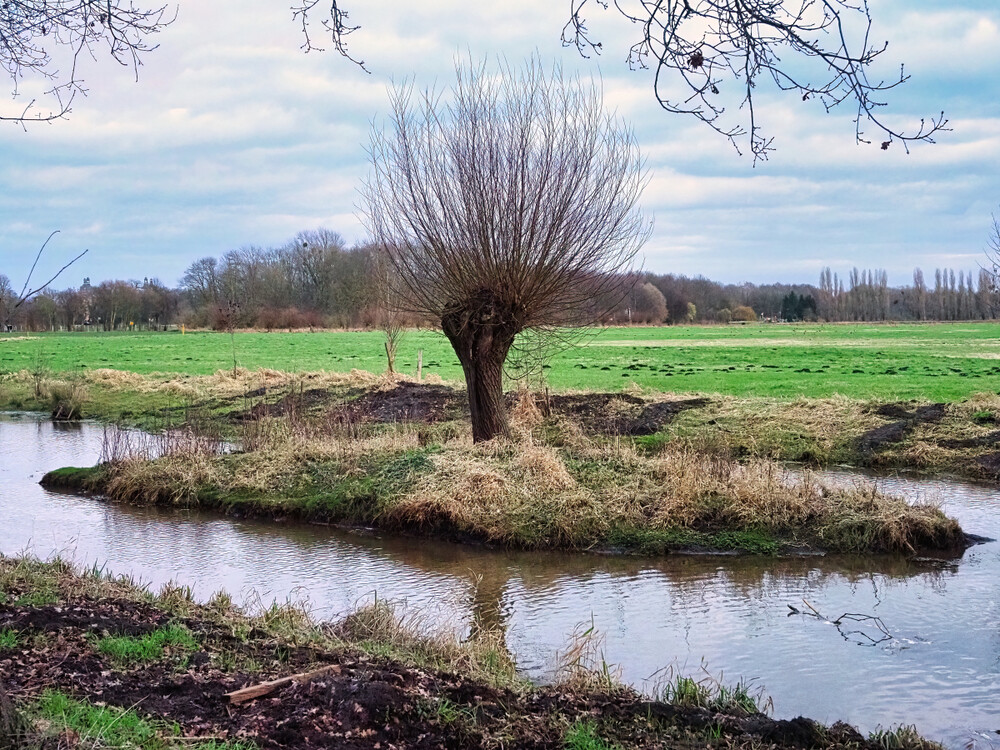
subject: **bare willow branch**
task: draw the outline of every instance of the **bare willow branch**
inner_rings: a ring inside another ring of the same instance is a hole
[[[0,293],[0,315],[4,327],[9,329],[11,315],[26,302],[42,292],[50,285],[66,270],[86,254],[88,250],[84,250],[64,265],[49,279],[43,284],[29,291],[30,281],[45,250],[52,239],[61,230],[54,230],[47,238],[38,251],[20,292],[15,298],[13,294],[9,296],[14,299],[13,305],[3,298],[7,296]],[[0,277],[5,283],[7,277]]]
[[[50,279],[40,286],[30,291],[25,292],[29,287],[31,278],[34,273],[38,263],[52,238],[62,230],[53,230],[40,248],[28,273],[23,286],[15,304],[11,308],[11,312],[19,308],[22,304],[43,291],[51,284],[67,269],[89,251],[87,248],[67,263],[61,268]]]
[[[22,299],[25,297],[25,293],[30,283],[31,278],[44,251],[48,244],[54,236],[62,230],[54,230],[46,239],[40,248],[28,273],[24,284],[21,291],[18,296],[18,299]]]
[[[887,43],[871,44],[872,21],[869,0],[614,0],[614,9],[641,30],[639,39],[626,54],[630,68],[655,69],[655,97],[665,111],[693,116],[729,139],[738,150],[745,145],[756,160],[766,158],[774,142],[758,123],[755,95],[760,84],[768,80],[780,91],[795,92],[803,101],[817,99],[828,112],[843,103],[856,107],[854,120],[857,143],[871,143],[864,128],[873,128],[883,150],[898,140],[906,150],[913,141],[933,142],[935,134],[948,129],[945,114],[924,118],[914,130],[904,131],[887,122],[879,113],[886,104],[882,95],[910,78],[901,66],[898,75],[884,81],[869,77],[872,65],[887,48]],[[563,29],[563,45],[575,47],[584,57],[601,52],[601,44],[592,39],[583,13],[590,0],[571,0],[570,17]],[[605,10],[611,5],[604,0],[594,0]]]
[[[86,249],[79,254],[67,263],[52,277],[42,285],[35,289],[20,297],[18,301],[12,308],[16,309],[26,301],[43,291],[58,278],[61,274],[89,251],[89,249]]]
[[[142,55],[157,48],[148,40],[175,20],[166,7],[142,8],[116,0],[4,0],[0,5],[0,67],[12,81],[14,98],[18,96],[21,83],[28,77],[40,77],[52,83],[46,94],[53,106],[47,111],[36,111],[34,98],[18,111],[0,115],[0,119],[19,123],[52,121],[69,114],[75,94],[87,92],[77,71],[81,54],[96,57],[102,48],[114,60],[138,73]],[[56,68],[56,48],[67,49],[68,65],[64,70]]]
[[[302,47],[303,51],[323,51],[323,47],[318,47],[314,43],[310,28],[310,18],[315,13],[317,6],[329,4],[320,23],[335,49],[340,55],[354,63],[366,72],[370,72],[365,66],[364,61],[356,59],[349,53],[345,38],[360,27],[349,25],[349,13],[342,8],[338,0],[301,0],[300,4],[292,6],[293,16],[300,24],[304,40]]]

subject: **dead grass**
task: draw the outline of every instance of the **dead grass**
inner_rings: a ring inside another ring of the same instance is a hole
[[[682,440],[695,450],[739,457],[745,456],[787,461],[794,460],[820,464],[848,460],[853,455],[855,440],[866,431],[882,425],[886,421],[875,414],[875,404],[841,396],[822,399],[743,398],[723,396],[713,398],[707,408],[682,412],[664,431],[668,436]]]
[[[49,408],[52,419],[56,421],[69,421],[82,419],[83,411],[89,397],[87,386],[77,378],[73,380],[59,380],[46,382],[43,386],[43,395],[48,401]]]
[[[591,440],[572,428],[552,445],[539,444],[529,433],[517,442],[494,441],[473,445],[466,439],[427,445],[417,428],[394,424],[368,436],[351,433],[342,425],[331,431],[320,423],[277,419],[246,452],[226,455],[195,442],[179,444],[163,458],[153,461],[138,457],[110,464],[105,490],[110,497],[127,502],[219,506],[242,504],[248,512],[306,515],[424,533],[454,535],[520,548],[631,546],[652,534],[668,547],[717,543],[727,534],[729,547],[744,544],[731,533],[759,535],[768,550],[780,542],[835,550],[910,552],[927,547],[955,547],[961,545],[961,530],[932,505],[916,505],[882,494],[874,487],[826,489],[809,476],[794,481],[777,462],[759,459],[736,461],[718,452],[702,452],[680,442],[667,444],[654,451],[637,449],[631,441]]]

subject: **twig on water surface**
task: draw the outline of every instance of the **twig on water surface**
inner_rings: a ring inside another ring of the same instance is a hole
[[[834,625],[845,640],[852,641],[859,645],[874,646],[887,641],[893,640],[893,636],[879,617],[860,613],[845,612],[835,619],[826,618],[810,603],[803,598],[802,603],[811,611],[801,610],[791,604],[787,605],[790,611],[788,616],[799,615],[814,617],[823,622]],[[862,630],[844,630],[845,621],[872,624],[881,633],[881,637],[873,637]]]

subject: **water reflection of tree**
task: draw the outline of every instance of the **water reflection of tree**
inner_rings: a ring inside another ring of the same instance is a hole
[[[508,600],[512,582],[517,581],[526,591],[538,593],[585,589],[597,578],[626,582],[629,578],[658,579],[670,590],[672,608],[683,608],[702,603],[709,588],[722,596],[754,600],[780,599],[782,595],[846,583],[853,590],[868,585],[875,587],[875,596],[898,583],[921,577],[939,591],[958,569],[948,561],[937,563],[887,556],[842,556],[787,558],[669,556],[657,559],[555,552],[528,552],[491,549],[424,539],[375,534],[360,534],[312,525],[232,520],[228,551],[251,559],[253,550],[275,549],[275,545],[290,545],[305,562],[318,553],[354,557],[367,566],[388,564],[387,576],[396,566],[437,577],[444,576],[454,579],[457,587],[464,587],[472,629],[506,628],[514,602]],[[197,547],[218,543],[218,525],[209,531],[209,521],[219,522],[217,514],[189,512],[181,519],[167,511],[118,507],[114,512],[129,515],[133,521],[120,529],[121,533],[135,534],[134,522],[183,523],[184,529],[177,539],[177,545],[190,546],[183,538],[192,539]]]

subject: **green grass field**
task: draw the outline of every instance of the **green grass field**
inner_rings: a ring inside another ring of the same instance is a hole
[[[630,383],[663,391],[717,393],[744,396],[824,397],[839,394],[857,398],[957,401],[974,393],[1000,391],[1000,323],[956,323],[950,324],[874,325],[870,324],[707,326],[647,328],[614,328],[590,331],[579,346],[555,353],[544,370],[547,384],[554,389],[619,390]],[[191,333],[132,333],[38,334],[0,339],[0,372],[44,367],[60,373],[108,367],[144,373],[206,374],[233,366],[233,350],[228,333],[195,332]],[[236,359],[242,367],[300,371],[385,370],[383,337],[379,332],[248,333],[235,334]],[[453,381],[462,379],[458,361],[444,337],[434,331],[409,332],[398,349],[397,370],[415,372],[418,348],[423,350],[424,371]]]

